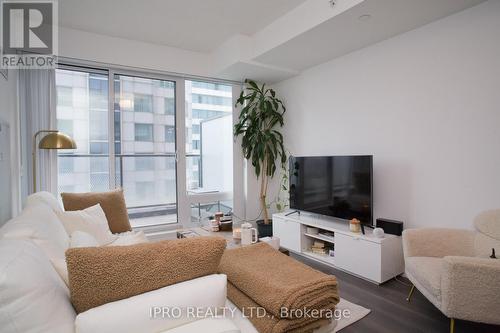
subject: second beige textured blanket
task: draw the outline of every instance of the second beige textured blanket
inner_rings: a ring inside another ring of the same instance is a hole
[[[227,250],[223,254],[219,268],[220,272],[227,275],[229,281],[239,290],[276,317],[280,317],[282,307],[289,310],[300,309],[320,309],[336,305],[339,301],[336,278],[313,269],[283,254],[263,242],[249,246]],[[295,318],[294,311],[288,311],[290,318]]]

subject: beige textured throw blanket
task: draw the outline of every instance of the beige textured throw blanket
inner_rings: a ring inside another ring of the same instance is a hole
[[[242,312],[244,316],[246,316],[260,333],[308,333],[324,325],[328,324],[330,320],[326,318],[308,318],[282,319],[267,312],[265,317],[261,311],[255,310],[261,306],[243,293],[231,283],[229,281],[227,291],[228,297]],[[333,311],[336,306],[332,303],[325,308]]]
[[[228,288],[228,298],[238,306],[253,306],[248,304],[253,303],[266,309],[269,314],[274,316],[274,326],[267,321],[262,330],[258,328],[260,332],[287,332],[305,324],[311,324],[315,327],[325,323],[324,320],[316,318],[316,323],[309,318],[301,316],[303,310],[317,309],[318,310],[333,309],[339,301],[336,278],[313,269],[283,254],[264,243],[224,251],[219,268],[220,272],[227,275],[230,284]],[[257,321],[250,319],[258,327]],[[286,309],[285,313],[281,310]],[[287,321],[280,323],[281,320]]]

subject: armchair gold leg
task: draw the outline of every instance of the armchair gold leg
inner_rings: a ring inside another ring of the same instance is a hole
[[[409,293],[407,299],[406,297],[407,302],[410,302],[410,300],[415,288],[415,287],[412,283],[412,286]]]
[[[450,333],[454,333],[455,326],[455,322],[454,318],[450,318]]]

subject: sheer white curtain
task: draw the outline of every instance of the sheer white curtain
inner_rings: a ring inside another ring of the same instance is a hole
[[[23,182],[27,188],[27,193],[33,193],[32,164],[32,143],[33,137],[37,131],[44,130],[57,129],[56,118],[56,97],[55,70],[39,70],[27,69],[19,71],[19,93],[20,99],[19,104],[21,119],[22,145],[26,148],[22,151],[23,157],[23,170],[27,181]],[[47,191],[57,194],[57,154],[56,150],[43,150],[37,150],[37,191]]]

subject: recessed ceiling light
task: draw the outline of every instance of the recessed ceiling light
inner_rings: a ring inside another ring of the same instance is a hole
[[[367,14],[363,15],[362,15],[357,18],[361,21],[367,21],[371,19],[372,17],[371,15]]]

